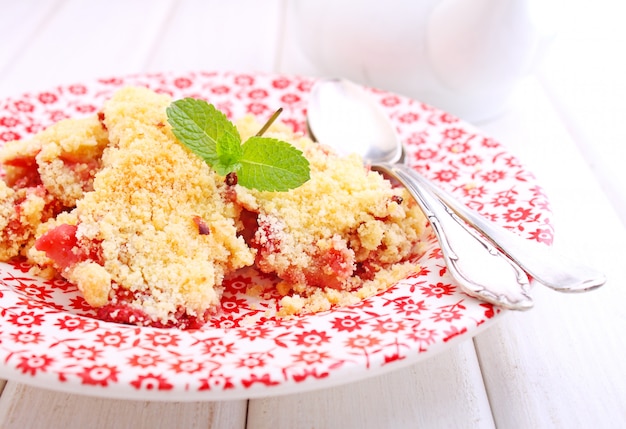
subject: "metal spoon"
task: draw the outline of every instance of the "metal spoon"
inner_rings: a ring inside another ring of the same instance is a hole
[[[452,211],[483,234],[494,245],[512,259],[539,283],[562,292],[580,292],[592,290],[606,283],[606,277],[596,270],[559,254],[551,247],[528,240],[493,223],[468,207],[412,169],[396,163],[404,157],[402,145],[388,119],[369,95],[359,86],[344,80],[319,81],[312,91],[307,120],[310,129],[315,130],[315,137],[321,141],[334,147],[341,153],[357,152],[384,171],[403,174],[409,177],[413,187],[417,188],[421,193],[433,193],[446,203],[447,211]],[[387,165],[378,165],[379,161]]]
[[[396,179],[405,185],[427,217],[439,241],[448,270],[458,284],[467,294],[508,309],[525,310],[533,307],[533,301],[529,293],[529,282],[526,273],[475,230],[470,227],[453,212],[428,188],[421,186],[415,179],[413,170],[402,164],[393,164],[401,157],[402,147],[386,117],[378,113],[372,101],[360,87],[348,81],[332,80],[320,82],[313,88],[308,108],[307,122],[311,136],[318,141],[333,147],[340,153],[360,152],[365,160],[372,163],[372,168]]]

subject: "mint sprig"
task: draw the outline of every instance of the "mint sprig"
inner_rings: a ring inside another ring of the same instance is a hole
[[[174,134],[180,142],[201,158],[219,174],[225,176],[232,172],[236,173],[238,183],[247,188],[263,191],[287,191],[298,187],[310,179],[309,163],[300,150],[286,142],[275,139],[258,136],[251,137],[242,144],[238,130],[226,116],[212,105],[203,100],[189,98],[185,98],[171,103],[166,110],[167,115]]]

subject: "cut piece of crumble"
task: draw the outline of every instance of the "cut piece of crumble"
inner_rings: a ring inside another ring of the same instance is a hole
[[[304,153],[311,165],[311,179],[300,187],[286,192],[263,192],[237,187],[237,198],[246,210],[248,228],[253,230],[247,234],[249,244],[257,250],[256,264],[261,271],[278,275],[283,281],[279,286],[279,291],[286,296],[281,302],[281,315],[325,310],[336,304],[341,305],[355,302],[386,288],[417,267],[415,261],[420,254],[421,239],[426,223],[425,217],[415,202],[404,188],[395,187],[378,173],[365,168],[359,156],[338,157],[328,148],[305,137],[297,137],[285,127],[278,126],[268,132],[267,136],[290,142]],[[259,126],[253,117],[245,117],[237,123],[243,139],[255,133]]]
[[[108,143],[107,134],[97,116],[80,119],[69,119],[58,122],[28,140],[8,142],[0,150],[0,159],[5,175],[0,194],[0,203],[3,207],[0,220],[0,260],[6,260],[19,255],[25,255],[33,244],[35,233],[40,224],[55,216],[62,211],[72,208],[85,192],[91,190],[94,175],[100,168],[102,151]]]
[[[72,212],[65,216],[62,223],[55,221],[52,228],[45,226],[30,255],[37,264],[45,266],[48,256],[62,275],[77,286],[89,304],[99,309],[100,318],[129,323],[187,327],[202,324],[208,313],[218,307],[221,294],[221,283],[225,273],[253,263],[254,255],[237,232],[238,207],[229,200],[227,185],[199,158],[177,142],[168,123],[165,110],[171,98],[140,88],[128,88],[118,91],[104,106],[101,117],[108,132],[110,143],[102,155],[103,166],[93,181],[93,191],[85,194]],[[58,242],[66,243],[66,252],[59,251]]]

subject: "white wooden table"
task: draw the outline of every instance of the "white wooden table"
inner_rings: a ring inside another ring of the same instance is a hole
[[[626,33],[621,27],[618,0],[566,2],[561,31],[539,70],[522,83],[505,114],[479,126],[505,144],[534,172],[550,197],[557,224],[556,247],[603,270],[610,280],[604,287],[590,294],[568,295],[535,288],[536,307],[529,312],[508,314],[480,335],[414,366],[340,387],[280,397],[219,402],[178,403],[111,400],[49,391],[9,381],[0,381],[0,428],[251,428],[451,428],[609,428],[626,427],[626,251],[626,174],[624,168],[626,137],[626,66],[622,54]],[[62,0],[0,0],[0,97],[99,77],[145,71],[228,70],[317,74],[298,49],[289,15],[289,1],[114,0],[100,1]]]

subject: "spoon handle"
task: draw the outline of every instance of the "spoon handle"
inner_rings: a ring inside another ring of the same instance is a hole
[[[495,247],[474,229],[470,227],[452,211],[428,188],[421,185],[415,178],[416,174],[411,168],[401,164],[374,164],[371,168],[394,178],[404,185],[415,199],[427,217],[439,241],[448,270],[465,292],[473,296],[496,305],[515,310],[526,310],[533,306],[532,298],[528,294],[529,284],[527,275],[524,271]]]
[[[460,217],[479,231],[496,246],[520,266],[538,282],[555,290],[563,292],[582,292],[591,290],[601,286],[607,281],[605,275],[593,268],[580,263],[560,254],[550,247],[524,238],[488,220],[456,199],[450,194],[416,172],[413,177],[421,185],[429,189]]]

